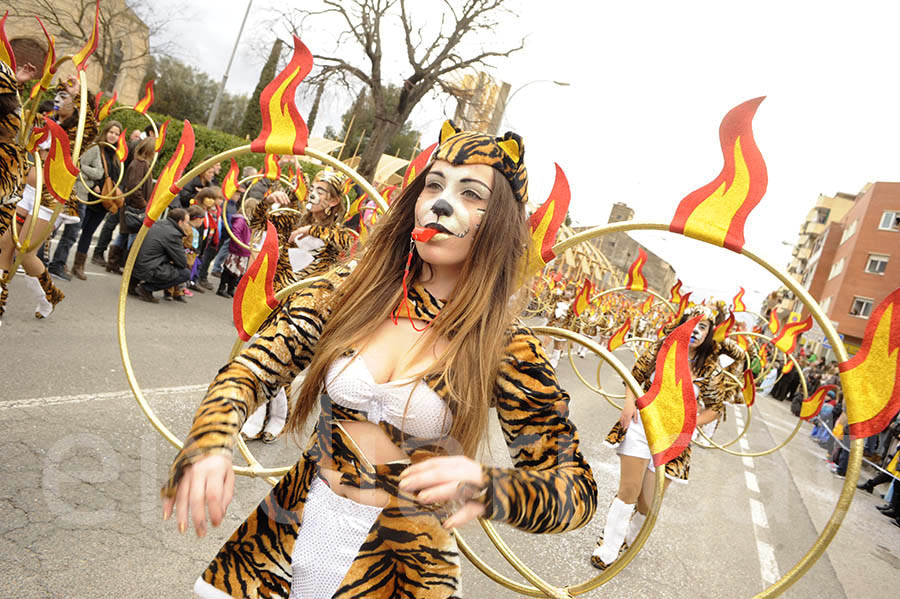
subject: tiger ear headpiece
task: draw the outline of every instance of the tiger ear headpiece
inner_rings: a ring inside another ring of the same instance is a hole
[[[315,176],[312,183],[321,182],[328,184],[339,199],[346,213],[349,203],[349,198],[348,194],[353,183],[351,179],[342,172],[330,168],[326,168],[319,171]]]
[[[438,147],[430,161],[443,160],[456,166],[468,164],[483,164],[498,170],[508,181],[518,202],[527,203],[528,198],[527,183],[527,172],[524,162],[524,145],[521,137],[517,133],[509,132],[500,137],[495,137],[479,132],[466,132],[459,128],[451,119],[442,125]]]

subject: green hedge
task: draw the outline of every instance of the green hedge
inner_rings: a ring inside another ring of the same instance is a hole
[[[197,165],[205,158],[233,148],[248,144],[249,140],[191,122],[195,136],[195,147],[192,159],[185,172]],[[166,120],[170,120],[167,130],[166,139],[154,170],[154,176],[157,176],[174,152],[183,130],[183,121],[166,115],[149,112],[148,114],[155,122],[159,129]],[[136,129],[143,130],[148,124],[147,118],[132,110],[123,110],[113,113],[110,118],[117,120],[130,132]],[[246,166],[252,166],[260,170],[263,165],[263,154],[248,153],[235,158],[241,170]],[[310,180],[321,167],[306,161],[300,161],[301,166]],[[227,172],[228,164],[224,162],[220,179]]]

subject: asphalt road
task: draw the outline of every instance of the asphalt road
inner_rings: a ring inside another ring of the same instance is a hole
[[[158,493],[175,450],[150,426],[127,387],[116,338],[115,310],[120,278],[89,265],[89,280],[60,284],[68,297],[49,320],[34,320],[33,306],[20,276],[12,281],[9,307],[0,334],[5,359],[0,366],[0,453],[0,598],[189,597],[191,585],[225,539],[268,491],[265,481],[238,477],[236,495],[224,524],[202,539],[177,533],[174,524],[161,522]],[[613,580],[586,597],[751,597],[789,570],[811,546],[833,510],[842,482],[825,468],[822,451],[809,440],[807,424],[782,452],[746,461],[714,450],[695,449],[690,485],[670,488],[650,539],[635,560]],[[129,299],[127,333],[137,377],[158,415],[176,435],[183,436],[206,386],[225,359],[235,338],[229,302],[208,292],[183,305],[166,302],[153,305]],[[581,385],[564,359],[559,374],[572,396],[572,415],[600,488],[598,517],[581,530],[559,535],[536,536],[498,527],[517,555],[553,584],[572,585],[597,574],[587,561],[617,485],[618,459],[601,442],[618,411]],[[860,492],[829,550],[785,596],[814,599],[896,596],[900,570],[900,531],[874,509],[879,497]],[[754,412],[746,447],[759,451],[784,438],[796,422],[783,404],[762,396]],[[467,597],[518,597],[497,585],[464,560],[464,590]],[[465,537],[485,560],[512,579],[523,580],[503,560],[476,524],[465,529]],[[252,446],[265,465],[288,465],[299,451],[285,440],[273,446]],[[732,440],[746,411],[729,409],[729,417],[715,439]],[[509,463],[497,426],[486,461]],[[594,373],[596,361],[575,359],[584,373]],[[618,387],[607,367],[602,376],[607,387]]]

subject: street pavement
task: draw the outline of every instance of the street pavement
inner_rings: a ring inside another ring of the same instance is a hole
[[[0,598],[190,597],[192,583],[227,537],[270,489],[265,481],[238,476],[235,496],[222,527],[212,529],[204,539],[178,534],[173,522],[162,522],[159,491],[176,450],[147,422],[127,386],[116,336],[116,299],[121,278],[89,265],[88,280],[59,283],[67,298],[49,320],[37,321],[21,275],[11,281],[9,305],[0,336],[6,358],[0,366],[0,453]],[[657,524],[643,550],[616,578],[587,597],[677,598],[684,597],[751,597],[791,569],[810,547],[832,513],[843,481],[825,469],[824,452],[809,439],[810,425],[804,424],[796,438],[782,451],[755,460],[695,447],[690,485],[669,487]],[[209,292],[189,299],[187,306],[166,301],[154,306],[129,297],[126,328],[136,375],[153,409],[176,436],[183,437],[205,388],[226,358],[235,339],[230,302]],[[554,585],[573,585],[598,574],[587,561],[618,483],[618,460],[602,442],[618,411],[578,381],[565,357],[559,368],[561,380],[572,396],[571,413],[599,486],[599,515],[583,529],[559,535],[528,535],[499,524],[502,537],[525,563]],[[820,560],[784,596],[815,599],[895,596],[900,578],[900,531],[874,509],[879,496],[858,492],[839,533]],[[796,422],[784,404],[761,396],[755,408],[744,448],[758,452],[784,439]],[[463,558],[463,584],[466,597],[517,597],[484,576]],[[462,531],[479,556],[510,578],[523,580],[502,558],[475,523]],[[274,445],[251,445],[260,462],[268,466],[292,464],[300,452],[287,438]],[[715,438],[721,443],[735,437],[747,411],[731,408]],[[510,463],[495,422],[485,460],[499,464]],[[588,379],[597,371],[596,359],[574,359]],[[600,372],[605,388],[621,389],[608,367]]]

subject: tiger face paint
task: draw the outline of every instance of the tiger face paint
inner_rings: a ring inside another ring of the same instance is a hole
[[[492,193],[495,172],[492,167],[481,164],[468,164],[456,166],[442,160],[436,160],[426,177],[425,187],[416,202],[415,215],[415,226],[438,231],[426,242],[416,241],[417,250],[424,261],[430,264],[443,266],[460,265],[466,260],[473,243],[474,238]]]

